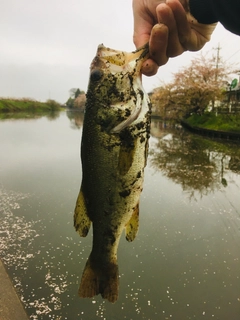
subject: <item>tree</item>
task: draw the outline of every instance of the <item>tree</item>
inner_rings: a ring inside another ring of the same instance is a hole
[[[75,93],[75,100],[81,93],[81,92],[79,88],[78,88]]]
[[[80,94],[86,93],[78,88],[71,88],[69,91],[70,96],[72,99],[76,99],[79,95]]]
[[[67,108],[80,108],[82,111],[84,108],[84,106],[86,101],[86,97],[85,92],[81,90],[78,88],[73,88],[69,90],[70,96],[66,103]]]
[[[72,108],[74,107],[74,99],[70,97],[69,98],[66,103],[66,107],[71,109]]]
[[[161,115],[167,117],[180,118],[189,116],[192,113],[202,114],[211,102],[213,106],[215,100],[221,100],[228,77],[233,71],[231,67],[219,62],[219,56],[217,66],[214,58],[208,58],[201,54],[200,56],[192,60],[189,66],[183,68],[174,75],[173,81],[169,84],[156,89],[155,90],[152,96],[153,110],[160,112]]]
[[[86,101],[86,97],[85,93],[80,93],[82,94],[79,94],[77,98],[74,101],[74,108],[80,108],[82,110],[84,109]]]

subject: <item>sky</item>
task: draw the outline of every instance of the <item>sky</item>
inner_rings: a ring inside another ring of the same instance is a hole
[[[132,40],[133,28],[132,1],[128,0],[20,0],[1,0],[0,36],[0,97],[29,98],[44,101],[48,99],[53,99],[61,103],[65,103],[69,97],[69,90],[74,87],[86,91],[88,83],[90,64],[95,55],[97,46],[102,43],[108,47],[125,51],[133,51],[135,47]],[[220,46],[220,55],[225,62],[238,65],[240,52],[240,38],[226,30],[219,24],[214,32],[211,41],[202,49],[203,53],[217,54],[216,48]],[[178,57],[170,59],[167,64],[159,68],[157,75],[148,78],[143,76],[144,89],[148,92],[161,85],[162,81],[166,83],[172,80],[172,74],[188,64],[198,53],[187,52]]]

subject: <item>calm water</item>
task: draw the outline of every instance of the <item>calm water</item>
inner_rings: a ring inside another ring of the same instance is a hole
[[[127,319],[176,320],[199,319],[240,320],[240,150],[239,145],[215,142],[192,135],[180,129],[165,128],[160,122],[153,121],[148,164],[145,173],[145,180],[140,209],[140,230],[134,242],[129,243],[122,237],[118,251],[120,278],[119,300],[113,305],[97,297],[90,299],[80,299],[77,295],[78,287],[83,269],[91,248],[91,233],[85,238],[80,238],[73,228],[73,211],[81,180],[81,170],[79,153],[82,119],[80,115],[62,113],[54,118],[46,117],[35,119],[16,120],[10,119],[0,121],[0,255],[10,274],[31,319],[84,319],[98,319],[117,320]]]

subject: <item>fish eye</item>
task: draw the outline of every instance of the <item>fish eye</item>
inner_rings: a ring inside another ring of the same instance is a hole
[[[102,70],[98,69],[96,69],[92,71],[90,76],[91,80],[96,81],[100,80],[102,78],[103,74]]]

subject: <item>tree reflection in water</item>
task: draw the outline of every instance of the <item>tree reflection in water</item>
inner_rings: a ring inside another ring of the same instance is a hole
[[[70,125],[72,129],[80,129],[82,126],[83,125],[84,113],[78,110],[67,110],[66,113],[67,116],[70,121]]]
[[[240,174],[240,152],[239,145],[222,141],[211,140],[188,132],[182,128],[154,120],[152,124],[153,145],[149,153],[149,164],[161,170],[164,175],[181,185],[183,190],[189,193],[190,197],[194,197],[196,191],[202,196],[221,188],[222,186],[226,187],[230,178],[229,174],[231,171],[237,174]]]

